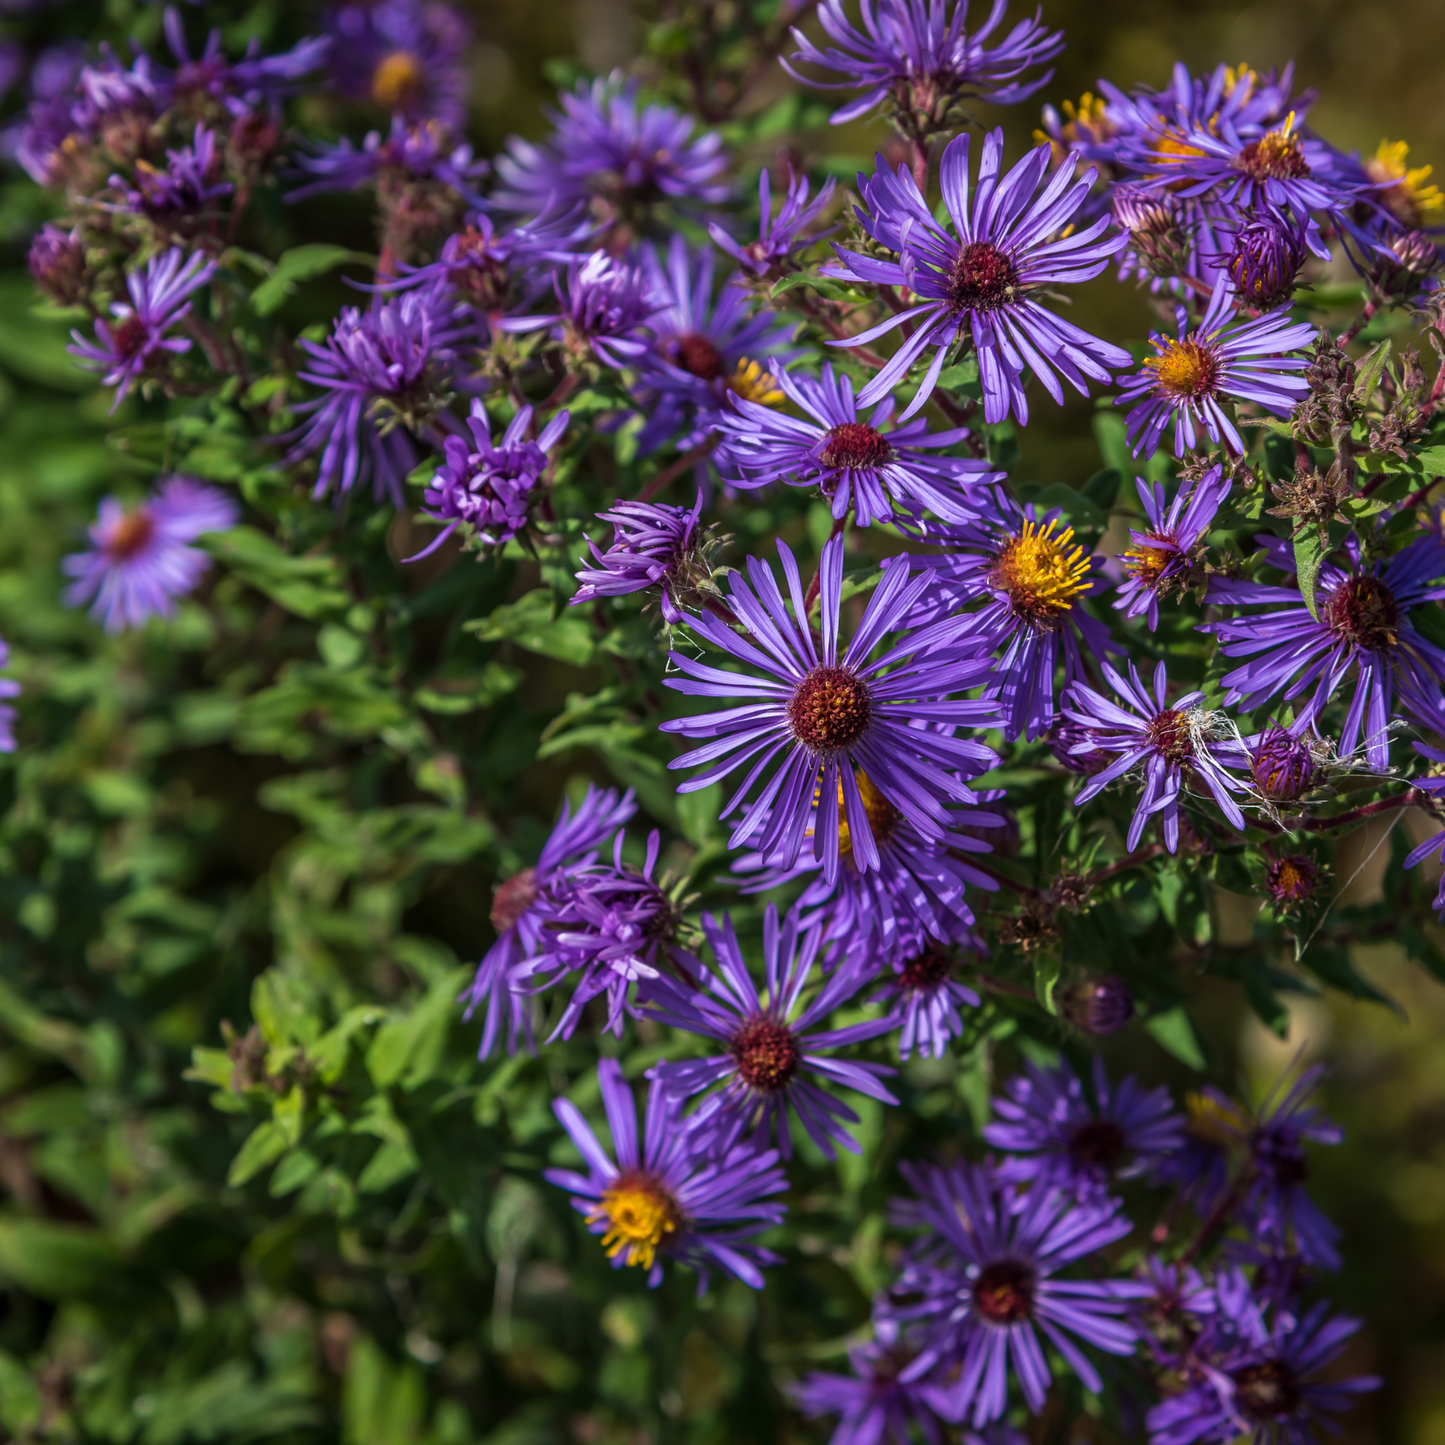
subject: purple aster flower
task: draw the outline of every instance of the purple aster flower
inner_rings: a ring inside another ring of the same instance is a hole
[[[744,246],[732,238],[718,222],[708,222],[708,230],[715,244],[739,263],[740,268],[756,278],[779,274],[787,267],[792,251],[801,245],[810,245],[832,233],[832,228],[803,237],[805,233],[829,207],[837,182],[829,177],[812,203],[808,201],[810,184],[806,175],[798,176],[790,170],[787,190],[777,215],[773,216],[771,182],[768,169],[764,166],[759,179],[759,238]]]
[[[1189,692],[1170,703],[1166,701],[1167,682],[1165,662],[1155,668],[1152,699],[1131,662],[1128,682],[1108,663],[1103,664],[1104,675],[1126,707],[1122,708],[1085,684],[1076,681],[1064,699],[1063,714],[1089,730],[1089,741],[1082,745],[1118,754],[1115,761],[1088,781],[1075,798],[1076,806],[1087,802],[1111,782],[1136,768],[1142,768],[1144,787],[1127,835],[1126,851],[1134,851],[1151,816],[1160,814],[1167,851],[1176,851],[1179,833],[1179,801],[1187,782],[1202,783],[1232,826],[1243,831],[1246,821],[1232,794],[1246,792],[1246,785],[1224,770],[1243,761],[1242,749],[1224,742],[1223,715],[1202,708],[1203,692]]]
[[[117,408],[133,384],[167,357],[188,352],[193,344],[188,338],[166,337],[166,331],[191,313],[193,294],[212,279],[217,267],[198,253],[188,256],[178,247],[150,259],[143,272],[130,272],[126,279],[129,302],[113,302],[110,308],[114,321],[96,320],[96,337],[92,342],[73,329],[74,345],[67,348],[83,368],[101,372],[103,384],[118,388],[111,410]]]
[[[1177,339],[1154,332],[1149,338],[1156,354],[1143,362],[1143,369],[1125,379],[1115,405],[1133,406],[1126,419],[1134,454],[1153,453],[1168,424],[1173,423],[1175,456],[1199,446],[1201,434],[1241,455],[1247,448],[1222,406],[1226,402],[1252,402],[1277,415],[1287,415],[1310,388],[1298,373],[1308,368],[1308,359],[1283,355],[1310,344],[1317,330],[1311,323],[1291,321],[1286,306],[1249,321],[1234,315],[1235,294],[1231,282],[1219,280],[1204,315],[1192,330],[1184,306],[1176,306]]]
[[[1445,831],[1441,831],[1412,850],[1406,858],[1403,866],[1407,869],[1415,867],[1427,857],[1434,855],[1445,862]],[[1412,785],[1437,798],[1445,794],[1445,776],[1436,775],[1412,779]],[[1445,753],[1417,741],[1414,745],[1416,750],[1433,763],[1445,763]],[[1442,875],[1440,888],[1433,906],[1440,915],[1445,916],[1445,875]]]
[[[1065,48],[1062,32],[1045,30],[1038,17],[1021,21],[990,51],[984,44],[1003,18],[1009,0],[995,0],[985,23],[971,35],[965,29],[969,0],[860,0],[861,30],[848,21],[842,0],[824,0],[817,17],[833,45],[821,50],[796,28],[791,32],[799,47],[792,58],[847,77],[835,82],[817,81],[798,73],[783,59],[785,69],[805,84],[823,89],[865,88],[864,93],[835,112],[830,121],[839,125],[858,118],[891,97],[901,108],[944,114],[950,104],[970,97],[1007,105],[1026,99],[1052,78],[1053,70],[1022,80],[1024,73],[1056,57]]]
[[[1229,250],[1216,259],[1229,276],[1240,299],[1258,311],[1266,311],[1289,303],[1293,296],[1297,276],[1308,258],[1309,250],[1303,230],[1298,225],[1278,216],[1268,215],[1243,222],[1233,233]]]
[[[300,379],[322,389],[323,394],[294,408],[309,419],[285,438],[291,442],[283,466],[317,455],[318,475],[312,496],[320,498],[335,487],[342,498],[370,476],[376,500],[403,504],[403,481],[419,461],[410,434],[426,427],[471,325],[469,316],[438,288],[373,299],[370,308],[343,307],[326,342],[300,341],[310,358],[310,369],[297,372]]]
[[[538,954],[519,968],[517,975],[539,994],[573,973],[578,975],[574,991],[547,1042],[572,1037],[586,1004],[606,994],[607,1029],[620,1037],[624,1014],[631,1011],[628,995],[633,984],[658,980],[661,968],[674,967],[688,976],[694,960],[673,946],[680,920],[675,902],[653,878],[660,850],[660,833],[650,833],[642,872],[623,867],[623,834],[614,839],[614,864],[580,880],[551,908]]]
[[[728,187],[720,181],[726,166],[721,137],[714,131],[695,136],[693,119],[671,107],[659,104],[638,105],[639,85],[617,74],[578,84],[573,92],[560,94],[561,111],[548,112],[556,130],[540,146],[513,136],[495,163],[500,183],[492,201],[501,210],[534,216],[556,205],[588,204],[602,221],[635,220],[639,211],[660,201],[719,203],[728,197]]]
[[[669,768],[703,767],[678,790],[696,791],[748,764],[748,772],[721,815],[734,811],[771,766],[772,773],[734,830],[729,847],[754,840],[767,865],[789,867],[798,859],[813,812],[814,791],[820,787],[824,811],[812,844],[830,881],[838,873],[841,817],[847,819],[854,865],[862,872],[882,865],[856,774],[863,769],[880,795],[926,839],[941,839],[950,823],[946,803],[976,801],[959,774],[988,768],[991,750],[953,735],[956,728],[977,728],[993,720],[991,703],[949,698],[984,681],[992,667],[986,659],[962,655],[956,645],[968,620],[950,618],[910,633],[873,661],[867,660],[886,635],[894,631],[928,586],[927,576],[893,566],[873,593],[847,649],[838,649],[843,571],[843,538],[826,543],[819,564],[821,649],[815,643],[796,561],[784,542],[777,543],[788,585],[792,614],[770,568],[757,557],[747,559],[751,586],[737,573],[731,574],[728,604],[742,622],[742,634],[705,613],[692,624],[693,630],[752,669],[751,675],[723,671],[677,651],[669,663],[685,676],[666,678],[667,685],[684,693],[749,701],[722,711],[663,722],[662,731],[709,741],[669,763]]]
[[[1333,1416],[1348,1408],[1353,1396],[1378,1388],[1380,1380],[1365,1375],[1324,1383],[1314,1377],[1341,1354],[1347,1340],[1358,1330],[1360,1321],[1341,1316],[1331,1317],[1324,1301],[1302,1312],[1277,1306],[1272,1311],[1256,1300],[1242,1271],[1223,1272],[1215,1289],[1218,1306],[1212,1325],[1198,1349],[1184,1391],[1153,1406],[1146,1419],[1152,1445],[1193,1445],[1193,1441],[1227,1442],[1246,1437],[1263,1445],[1312,1445],[1321,1430],[1337,1430]]]
[[[831,503],[834,518],[845,518],[852,506],[859,526],[893,518],[895,502],[928,509],[948,522],[970,522],[995,504],[983,487],[1004,481],[1006,475],[971,457],[931,455],[958,446],[969,434],[966,427],[933,434],[921,418],[888,428],[895,403],[886,396],[866,421],[860,421],[851,380],[825,362],[819,379],[779,371],[775,377],[782,394],[806,415],[801,419],[740,397],[722,421],[723,444],[718,458],[730,484],[747,490],[780,482],[795,486],[816,486]]]
[[[386,138],[377,130],[367,134],[359,151],[346,136],[333,146],[317,145],[315,154],[296,157],[301,172],[315,178],[287,193],[286,200],[292,203],[321,193],[356,190],[374,182],[383,198],[417,183],[439,186],[451,192],[468,207],[479,208],[487,205],[476,186],[489,169],[487,161],[476,159],[470,144],[457,142],[450,131],[435,119],[409,123],[399,114],[394,116]]]
[[[1313,732],[1309,725],[1296,719],[1288,728],[1273,722],[1259,734],[1245,739],[1256,801],[1275,822],[1303,811],[1301,805],[1308,795],[1324,785],[1327,777],[1325,766],[1333,751],[1330,743]]]
[[[965,1027],[961,1009],[980,1007],[979,995],[956,978],[959,963],[954,951],[929,938],[923,938],[912,955],[895,959],[892,969],[882,972],[878,998],[891,1006],[893,1019],[899,1028],[899,1057],[906,1062],[915,1048],[925,1057],[943,1058],[952,1039],[962,1037]],[[980,941],[970,940],[975,951],[983,951]]]
[[[885,1325],[878,1340],[849,1349],[850,1376],[814,1371],[790,1390],[795,1405],[810,1417],[839,1416],[839,1421],[829,1445],[914,1445],[915,1433],[930,1445],[942,1445],[946,1434],[930,1403],[932,1387],[925,1383],[901,1381],[899,1375],[913,1357],[912,1349]]]
[[[564,273],[554,273],[553,283],[562,313],[507,318],[497,323],[501,331],[524,332],[552,326],[569,350],[578,356],[593,355],[605,365],[618,369],[635,364],[649,349],[641,332],[661,305],[642,269],[618,261],[600,249],[571,262]]]
[[[1065,687],[1084,673],[1080,641],[1097,659],[1117,650],[1104,626],[1083,610],[1081,599],[1105,588],[1101,561],[1075,540],[1072,527],[1061,525],[1058,509],[1039,517],[1031,503],[1023,509],[1001,495],[992,514],[964,527],[926,525],[915,529],[924,539],[948,549],[944,554],[908,555],[907,565],[926,569],[932,584],[906,618],[907,625],[929,625],[954,613],[961,606],[982,604],[963,621],[979,649],[1002,651],[991,692],[1000,699],[1005,736],[1012,741],[1022,735],[1031,740],[1050,730],[1056,723],[1055,676],[1062,666]],[[900,559],[888,559],[885,568],[903,565]]]
[[[641,359],[642,389],[639,399],[647,421],[638,437],[639,452],[645,455],[670,438],[684,425],[689,429],[678,445],[686,448],[696,445],[726,416],[730,397],[782,401],[771,376],[748,358],[794,359],[800,352],[789,346],[793,326],[766,309],[750,315],[751,295],[737,284],[725,284],[713,301],[714,254],[710,249],[691,254],[683,236],[673,235],[665,263],[651,247],[643,252],[643,266],[656,308],[648,322],[655,343]]]
[[[1145,615],[1151,632],[1158,626],[1158,599],[1186,589],[1201,544],[1231,486],[1231,479],[1224,474],[1222,464],[1217,464],[1192,484],[1181,482],[1167,510],[1165,486],[1136,477],[1136,485],[1148,523],[1147,530],[1130,529],[1134,545],[1124,552],[1123,561],[1126,576],[1114,606],[1130,618]]]
[[[190,544],[205,533],[224,532],[236,524],[240,515],[238,505],[222,492],[182,475],[164,480],[150,499],[128,510],[114,496],[103,499],[96,522],[89,530],[92,549],[63,558],[62,569],[75,580],[65,593],[67,604],[78,607],[93,599],[92,614],[112,633],[143,625],[151,616],[170,617],[175,612],[175,600],[191,593],[212,563],[209,555]]]
[[[847,1088],[892,1105],[898,1102],[880,1080],[895,1071],[884,1065],[834,1057],[833,1051],[892,1030],[893,1019],[877,1019],[832,1030],[818,1026],[857,992],[862,979],[846,964],[833,970],[807,1005],[800,1005],[822,944],[816,929],[800,935],[797,913],[790,913],[780,926],[776,905],[769,905],[764,916],[764,989],[760,992],[743,956],[729,915],[720,923],[704,914],[703,929],[718,971],[690,959],[691,982],[685,987],[664,974],[646,981],[641,1006],[669,1025],[719,1041],[726,1052],[699,1060],[659,1063],[649,1072],[656,1084],[686,1098],[716,1087],[693,1117],[695,1129],[715,1134],[718,1148],[727,1149],[746,1133],[757,1148],[775,1134],[782,1158],[792,1157],[791,1115],[828,1158],[834,1157],[836,1144],[861,1154],[846,1125],[858,1123],[858,1115],[814,1080]]]
[[[1301,724],[1313,723],[1355,666],[1355,685],[1338,746],[1342,755],[1353,753],[1363,729],[1366,758],[1371,769],[1384,770],[1388,765],[1389,730],[1397,693],[1402,707],[1428,725],[1437,712],[1445,666],[1445,652],[1415,629],[1410,610],[1445,598],[1445,542],[1433,531],[1389,558],[1364,565],[1356,538],[1346,538],[1341,562],[1324,561],[1316,580],[1317,615],[1311,615],[1297,586],[1268,586],[1241,579],[1212,578],[1206,602],[1231,606],[1262,606],[1266,611],[1199,626],[1218,635],[1225,656],[1250,659],[1224,676],[1225,705],[1255,709],[1282,690],[1286,702],[1310,694],[1295,718]],[[1291,574],[1295,566],[1288,541],[1262,535],[1269,565]]]
[[[1100,1391],[1103,1382],[1079,1342],[1115,1355],[1131,1355],[1137,1335],[1135,1327],[1122,1318],[1129,1300],[1146,1294],[1149,1286],[1127,1280],[1059,1278],[1060,1271],[1126,1236],[1132,1227],[1115,1200],[1071,1201],[1063,1191],[1038,1186],[1021,1195],[984,1167],[960,1164],[948,1167],[899,1166],[918,1197],[900,1206],[900,1218],[928,1231],[908,1251],[892,1296],[916,1296],[917,1302],[888,1310],[919,1328],[922,1349],[900,1375],[906,1381],[933,1375],[939,1408],[951,1420],[969,1419],[976,1428],[999,1418],[1007,1407],[1010,1364],[1030,1410],[1039,1412],[1052,1377],[1038,1335],[1042,1334],[1089,1390]]]
[[[15,751],[17,745],[14,730],[19,711],[7,703],[0,703],[0,753],[9,753]],[[11,678],[0,678],[0,698],[14,698],[20,695],[22,688],[20,683]],[[0,638],[0,668],[8,667],[10,659],[10,648],[4,640]]]
[[[719,1154],[680,1118],[678,1100],[657,1083],[650,1088],[640,1139],[633,1095],[616,1060],[604,1059],[598,1063],[598,1077],[616,1159],[610,1158],[577,1108],[567,1099],[554,1100],[553,1111],[588,1166],[586,1175],[559,1169],[544,1170],[546,1180],[572,1193],[574,1207],[585,1216],[591,1233],[599,1236],[615,1268],[633,1265],[647,1270],[649,1286],[656,1287],[663,1277],[663,1259],[672,1258],[699,1273],[699,1294],[705,1293],[713,1268],[721,1268],[756,1289],[764,1285],[760,1266],[782,1263],[780,1257],[747,1241],[783,1220],[786,1206],[768,1199],[788,1188],[776,1151],[739,1146]]]
[[[5,134],[6,149],[38,185],[57,188],[73,175],[78,154],[89,140],[75,116],[77,78],[86,54],[84,47],[73,43],[52,46],[36,60],[29,79],[30,104],[13,131]]]
[[[529,1007],[530,991],[518,987],[518,968],[541,951],[545,926],[555,906],[599,867],[595,850],[633,817],[637,806],[631,790],[621,796],[613,789],[602,791],[590,786],[575,814],[565,800],[559,818],[533,867],[522,869],[496,887],[490,917],[498,937],[480,963],[472,984],[462,998],[468,1003],[464,1017],[468,1021],[485,1002],[486,1012],[478,1058],[488,1058],[506,1022],[509,1052],[515,1052],[523,1037],[531,1046],[533,1039]]]
[[[1183,1372],[1184,1362],[1217,1306],[1213,1288],[1193,1265],[1165,1262],[1150,1254],[1140,1265],[1141,1280],[1149,1286],[1149,1293],[1135,1303],[1130,1315],[1158,1365],[1172,1372]]]
[[[471,26],[460,10],[436,0],[376,0],[372,3],[345,3],[327,15],[325,25],[332,42],[332,81],[350,99],[368,101],[411,122],[431,118],[455,129],[465,121],[465,98],[468,82],[462,55],[471,37]]]
[[[1085,1033],[1097,1036],[1107,1036],[1126,1026],[1135,1016],[1135,1006],[1132,994],[1124,980],[1115,975],[1108,974],[1060,989],[1056,995],[1061,1016]]]
[[[1099,275],[1128,241],[1127,235],[1103,236],[1111,224],[1107,215],[1078,230],[1069,230],[1072,218],[1086,202],[1096,174],[1092,169],[1076,180],[1072,160],[1062,165],[1035,195],[1050,169],[1051,147],[1038,146],[1000,178],[1003,136],[996,128],[984,140],[977,190],[969,204],[969,135],[958,135],[944,150],[939,173],[943,196],[958,237],[939,227],[906,166],[892,172],[880,156],[875,176],[859,182],[871,214],[858,212],[863,225],[880,244],[900,254],[897,261],[883,261],[838,247],[841,262],[829,272],[861,283],[908,287],[920,301],[855,337],[831,345],[862,345],[909,321],[914,331],[858,395],[860,404],[871,405],[890,393],[928,346],[937,348],[926,374],[901,419],[908,419],[926,403],[955,341],[970,340],[978,359],[986,420],[995,424],[1013,412],[1022,425],[1029,419],[1023,374],[1034,374],[1057,403],[1064,399],[1057,372],[1085,395],[1088,377],[1107,384],[1111,372],[1129,364],[1128,353],[1087,333],[1042,307],[1032,293],[1042,288],[1085,281]]]
[[[1183,1121],[1175,1112],[1167,1088],[1145,1089],[1131,1076],[1111,1086],[1101,1058],[1093,1056],[1092,1097],[1087,1097],[1081,1080],[1064,1060],[1049,1069],[1030,1063],[1006,1084],[1007,1097],[995,1100],[994,1111],[1000,1121],[984,1126],[985,1141],[1016,1156],[1001,1163],[998,1171],[1000,1179],[1036,1183],[1035,1187],[1058,1186],[1080,1199],[1103,1197],[1113,1179],[1146,1174],[1161,1157],[1174,1152],[1182,1142]]]
[[[620,500],[612,509],[598,514],[598,520],[613,525],[613,541],[605,551],[589,540],[594,566],[581,568],[576,575],[580,585],[570,605],[581,605],[605,597],[617,597],[641,591],[655,591],[666,622],[673,627],[684,621],[683,604],[692,601],[700,585],[710,585],[711,572],[699,542],[699,519],[703,500],[700,493],[692,509],[657,503]]]
[[[76,83],[79,97],[73,112],[77,129],[99,139],[113,152],[130,157],[140,153],[144,146],[150,120],[165,106],[159,91],[157,68],[147,55],[140,54],[129,67],[122,63],[107,44],[101,44],[101,61],[81,66]]]
[[[27,259],[29,270],[37,286],[49,297],[60,305],[69,306],[77,304],[89,293],[91,286],[90,269],[79,226],[68,232],[47,222],[34,237]]]
[[[471,437],[448,435],[443,443],[443,457],[424,493],[423,514],[445,528],[426,548],[406,561],[416,561],[432,554],[460,526],[469,527],[482,545],[499,547],[524,530],[550,460],[549,453],[569,426],[570,412],[564,409],[552,418],[533,442],[528,436],[534,413],[530,404],[518,411],[494,446],[489,415],[481,399],[473,399],[466,427]]]
[[[222,160],[213,131],[198,122],[191,146],[167,152],[167,166],[163,169],[155,168],[143,160],[136,162],[133,186],[117,175],[110,178],[110,185],[121,190],[121,203],[114,209],[130,211],[156,221],[199,218],[211,203],[234,192],[233,183],[219,179]]]
[[[766,892],[804,878],[811,880],[797,903],[803,928],[822,927],[825,939],[867,956],[874,970],[889,964],[899,965],[923,950],[929,938],[943,944],[965,939],[975,920],[964,894],[968,884],[995,892],[999,885],[993,877],[969,865],[962,854],[991,852],[990,844],[962,827],[990,829],[1004,826],[1002,816],[973,809],[949,809],[950,830],[937,839],[925,838],[880,792],[863,771],[855,779],[878,852],[879,866],[862,872],[853,861],[853,841],[842,797],[838,801],[839,869],[829,880],[820,861],[805,852],[791,867],[768,867],[759,853],[746,854],[732,864],[736,872],[756,875],[745,884],[745,893]],[[818,791],[813,802],[813,825],[804,836],[811,839],[820,814],[829,814]],[[983,763],[976,761],[968,776],[983,770]]]

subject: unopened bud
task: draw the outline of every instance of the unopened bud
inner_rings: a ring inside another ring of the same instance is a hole
[[[1105,975],[1062,990],[1057,1000],[1063,1017],[1082,1031],[1099,1036],[1113,1033],[1131,1021],[1136,1011],[1132,995],[1123,980],[1113,975]]]
[[[67,232],[47,223],[35,237],[28,256],[30,273],[40,289],[58,303],[69,306],[80,303],[90,290],[90,276],[85,250],[77,231]]]
[[[1132,247],[1144,268],[1157,277],[1168,278],[1184,274],[1188,267],[1191,248],[1190,238],[1177,204],[1169,194],[1146,186],[1125,184],[1115,187],[1112,199],[1113,214],[1117,224],[1130,233]]]

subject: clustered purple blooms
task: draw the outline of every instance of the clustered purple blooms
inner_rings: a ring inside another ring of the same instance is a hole
[[[160,221],[182,218],[199,217],[210,203],[230,194],[235,189],[231,182],[219,179],[221,160],[214,131],[198,122],[190,146],[167,152],[167,166],[160,170],[142,161],[137,162],[133,186],[128,184],[123,176],[113,175],[110,182],[121,194],[120,208]]]
[[[360,149],[346,136],[333,145],[316,144],[312,153],[295,157],[301,174],[313,178],[287,192],[286,200],[292,203],[326,192],[353,191],[370,184],[380,184],[390,177],[406,182],[433,182],[448,188],[467,206],[480,208],[488,204],[477,187],[490,168],[486,162],[476,158],[470,145],[457,139],[435,119],[410,122],[397,113],[385,136],[377,129],[366,134]]]

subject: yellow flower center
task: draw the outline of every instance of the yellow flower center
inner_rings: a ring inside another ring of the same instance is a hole
[[[408,51],[397,51],[389,54],[382,59],[373,72],[371,89],[373,98],[377,104],[386,109],[392,110],[404,107],[419,95],[424,79],[424,70],[420,58]]]
[[[683,1219],[678,1205],[661,1183],[648,1175],[638,1173],[620,1176],[603,1194],[599,1204],[587,1217],[589,1223],[606,1220],[609,1226],[601,1241],[611,1259],[623,1254],[625,1264],[651,1269],[657,1252],[680,1227]]]
[[[1090,577],[1090,559],[1084,547],[1074,542],[1071,526],[1056,532],[1060,521],[1056,518],[1043,523],[1025,521],[1021,531],[1004,543],[989,574],[990,585],[1007,594],[1016,614],[1039,626],[1054,622],[1072,608],[1078,595],[1088,588]]]
[[[1409,143],[1382,140],[1374,156],[1364,163],[1370,178],[1386,193],[1380,199],[1401,223],[1413,229],[1437,223],[1445,212],[1445,197],[1438,186],[1427,183],[1434,170],[1432,166],[1408,167]]]
[[[1246,98],[1251,94],[1258,77],[1256,72],[1246,64],[1242,63],[1237,67],[1226,67],[1224,94],[1232,97],[1237,88],[1243,87]]]
[[[1165,548],[1139,544],[1124,552],[1124,566],[1143,586],[1152,586],[1157,582],[1176,554]]]
[[[1179,399],[1188,399],[1214,393],[1218,384],[1220,368],[1217,354],[1207,340],[1201,342],[1195,334],[1179,339],[1168,339],[1153,342],[1159,354],[1144,361],[1143,366],[1154,373],[1158,389],[1167,396]]]
[[[743,358],[732,374],[727,378],[726,385],[728,389],[744,399],[766,406],[777,407],[785,402],[784,394],[778,388],[770,372],[763,370],[759,363]]]
[[[855,776],[864,809],[876,843],[881,846],[890,838],[900,817],[898,810],[887,800],[862,770],[856,770]],[[840,781],[839,788],[839,854],[846,859],[852,859],[853,843],[844,808],[844,791]]]
[[[1255,180],[1276,179],[1302,179],[1311,175],[1311,169],[1304,155],[1296,126],[1296,114],[1291,111],[1283,126],[1269,132],[1244,147],[1236,158],[1235,165]]]
[[[1237,1106],[1201,1092],[1188,1092],[1185,1099],[1187,1132],[1200,1140],[1223,1149],[1243,1137],[1249,1130],[1249,1121]]]

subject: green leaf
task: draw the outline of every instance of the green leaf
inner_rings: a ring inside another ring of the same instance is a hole
[[[1378,388],[1392,349],[1392,342],[1387,339],[1377,344],[1357,365],[1354,398],[1361,403],[1367,403]]]
[[[579,667],[592,661],[596,648],[596,635],[590,618],[565,609],[553,617],[554,595],[548,588],[537,588],[513,603],[496,608],[489,617],[467,623],[465,627],[483,641],[510,641],[525,649]]]
[[[47,1299],[88,1298],[113,1291],[121,1284],[121,1261],[114,1244],[99,1230],[46,1220],[0,1216],[0,1282]]]
[[[1207,1063],[1205,1055],[1188,1015],[1181,1005],[1155,1015],[1145,1021],[1146,1030],[1169,1053],[1192,1069],[1203,1071]]]
[[[242,526],[201,539],[199,544],[229,567],[236,575],[293,614],[312,620],[345,612],[353,600],[344,586],[344,569],[335,556],[292,556],[263,532],[248,526]]]
[[[273,1121],[267,1120],[258,1125],[242,1146],[232,1162],[228,1172],[227,1181],[232,1186],[242,1185],[280,1158],[289,1147],[285,1131]]]
[[[416,1172],[418,1165],[417,1156],[410,1146],[394,1142],[383,1142],[357,1179],[357,1190],[362,1193],[380,1193]]]
[[[1316,585],[1324,553],[1318,529],[1310,526],[1294,539],[1293,547],[1300,591],[1311,616],[1317,621],[1319,616],[1316,595]]]
[[[300,282],[322,275],[343,264],[352,263],[370,268],[375,266],[375,257],[332,244],[314,243],[294,248],[281,255],[272,274],[251,293],[252,308],[261,315],[270,315],[281,307]]]

